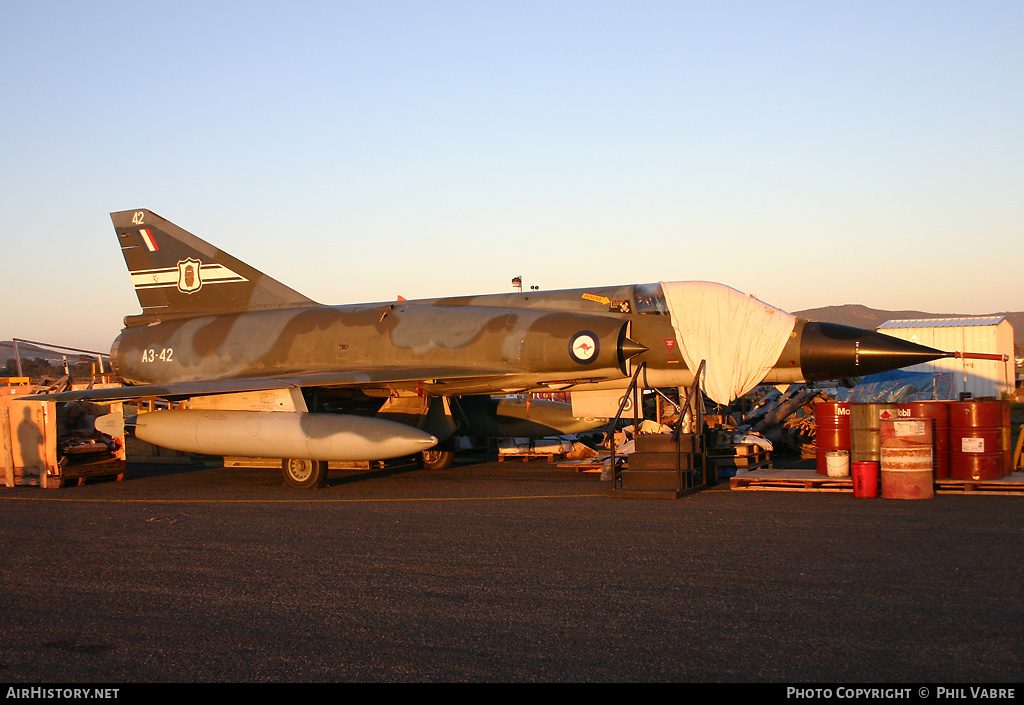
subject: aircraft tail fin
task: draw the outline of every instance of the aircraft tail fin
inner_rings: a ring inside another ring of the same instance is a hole
[[[184,316],[315,305],[315,301],[308,298],[148,210],[138,209],[111,213],[111,217],[143,314],[125,318],[126,325],[135,325]]]

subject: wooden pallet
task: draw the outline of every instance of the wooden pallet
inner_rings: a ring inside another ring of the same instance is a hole
[[[574,469],[580,472],[602,472],[606,464],[610,458],[610,454],[606,453],[605,454],[593,457],[580,459],[566,459],[558,462],[556,467]]]
[[[724,456],[708,455],[708,460],[720,468],[735,468],[743,470],[751,470],[761,468],[772,468],[773,466],[769,454],[765,453],[751,456]]]
[[[740,444],[730,447],[713,447],[708,450],[707,460],[720,470],[751,470],[763,468],[773,469],[771,457],[769,452],[761,447],[754,444]]]
[[[565,453],[549,453],[527,452],[525,453],[499,453],[499,462],[503,462],[507,459],[516,459],[526,462],[532,459],[543,459],[549,462],[554,462],[556,458],[565,458]]]
[[[765,491],[845,492],[853,493],[853,485],[851,477],[830,477],[811,470],[759,470],[755,472],[738,471],[736,476],[730,478],[730,490]]]
[[[730,490],[765,491],[847,492],[853,493],[852,477],[835,478],[818,473],[814,470],[760,470],[755,472],[738,472],[735,477],[730,478]],[[1024,496],[1024,473],[1017,472],[1012,475],[994,480],[976,480],[940,479],[935,481],[935,494],[1013,495]]]
[[[280,458],[224,456],[223,461],[223,468],[264,468],[268,469],[273,468],[280,469],[282,462]],[[329,461],[328,470],[354,470],[369,471],[375,468],[384,469],[386,461]]]
[[[115,481],[123,481],[127,475],[127,464],[125,460],[114,458],[109,459],[61,466],[59,475],[47,477],[47,487],[64,487],[72,484],[80,486],[85,484],[88,479],[98,477],[113,477]]]
[[[942,479],[936,480],[935,487],[936,494],[960,494],[991,495],[1015,495],[1024,496],[1024,472],[1016,472],[1011,475],[999,479],[987,480],[978,480]]]

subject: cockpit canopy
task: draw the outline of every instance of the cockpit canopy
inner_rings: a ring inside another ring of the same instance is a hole
[[[641,314],[656,315],[668,315],[668,309],[663,289],[660,283],[635,284],[633,292],[637,312]]]

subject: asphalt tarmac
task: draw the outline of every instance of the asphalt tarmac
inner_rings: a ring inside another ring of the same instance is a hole
[[[393,682],[1019,683],[1024,680],[1024,497],[942,495],[919,501],[853,498],[852,494],[729,491],[726,485],[676,500],[612,498],[609,482],[552,464],[490,461],[430,472],[399,464],[371,473],[332,471],[329,487],[312,492],[284,488],[278,470],[175,466],[131,466],[128,479],[53,490],[0,487],[0,683]]]

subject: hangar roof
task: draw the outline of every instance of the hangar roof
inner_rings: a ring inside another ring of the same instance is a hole
[[[980,316],[976,317],[937,318],[929,319],[899,319],[886,321],[877,327],[878,330],[886,329],[919,328],[962,327],[991,326],[997,325],[1006,320],[1006,316]]]

